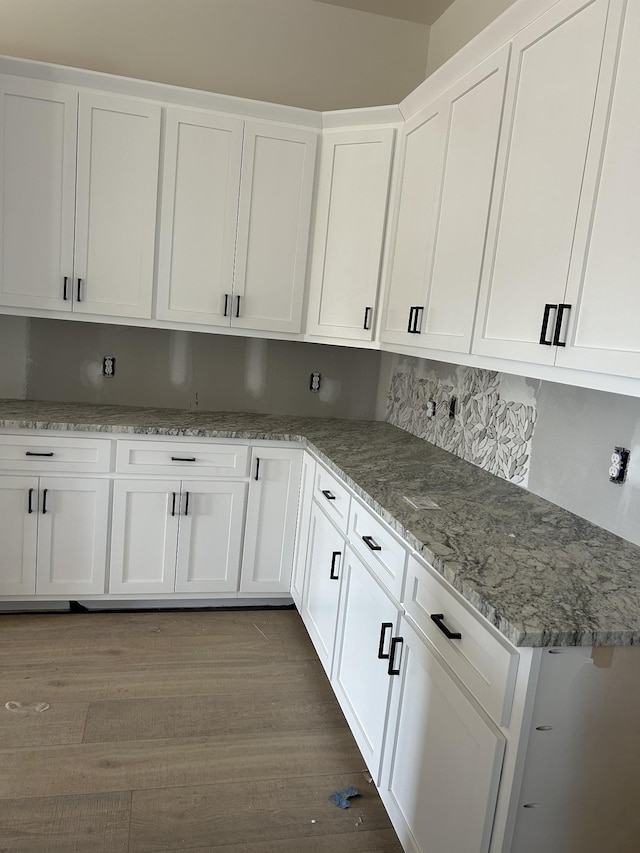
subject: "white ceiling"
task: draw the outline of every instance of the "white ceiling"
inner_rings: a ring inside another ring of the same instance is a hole
[[[320,2],[350,8],[355,10],[373,13],[423,24],[431,24],[452,4],[453,0],[316,0]]]

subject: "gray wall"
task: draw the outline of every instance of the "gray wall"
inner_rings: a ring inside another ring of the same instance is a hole
[[[397,103],[425,78],[429,26],[306,0],[79,0],[0,0],[0,53],[243,97],[323,110]]]
[[[249,411],[262,413],[372,419],[375,414],[380,356],[379,352],[288,341],[280,341],[77,322],[34,319],[31,326],[30,365],[26,398],[37,400],[56,400],[226,411]],[[108,379],[101,376],[104,355],[116,356],[116,376]],[[309,392],[309,377],[312,370],[322,373],[321,393]]]
[[[28,353],[29,331],[29,319],[5,315],[0,315],[0,397],[21,399],[25,397],[26,389],[26,368]]]

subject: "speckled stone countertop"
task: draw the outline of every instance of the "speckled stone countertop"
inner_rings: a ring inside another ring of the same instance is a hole
[[[174,410],[26,401],[0,400],[0,427],[139,434],[299,441],[307,446],[344,480],[503,634],[517,646],[580,645],[630,645],[640,643],[640,548],[401,430],[385,423]],[[414,511],[403,497],[427,494],[439,505],[440,510]]]

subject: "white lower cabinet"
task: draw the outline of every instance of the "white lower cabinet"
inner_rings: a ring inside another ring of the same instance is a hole
[[[400,674],[393,682],[390,717],[387,733],[380,794],[406,851],[424,853],[485,853],[489,849],[505,744],[505,737],[474,701],[454,680],[419,633],[403,617],[400,626],[402,640]]]
[[[109,505],[109,481],[100,479],[56,477],[3,477],[0,482],[0,536],[2,543],[0,558],[0,594],[9,595],[52,594],[74,596],[104,592]]]
[[[380,767],[394,663],[390,648],[397,649],[397,633],[400,609],[360,559],[347,547],[342,580],[343,590],[341,602],[332,685],[352,732],[375,783],[380,783]]]
[[[314,503],[311,514],[311,522],[308,547],[307,570],[301,616],[324,668],[330,678],[335,643],[342,570],[345,551],[345,541],[342,535],[319,507]]]
[[[282,593],[288,595],[290,590],[299,499],[301,468],[303,451],[298,449],[255,447],[253,453],[247,510],[246,532],[242,565],[241,593]]]
[[[221,592],[238,590],[238,582],[246,489],[245,482],[208,482],[169,480],[146,481],[140,480],[115,480],[114,487],[111,558],[109,592],[124,593]]]

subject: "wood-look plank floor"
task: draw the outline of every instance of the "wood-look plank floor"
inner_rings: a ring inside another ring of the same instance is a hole
[[[0,615],[0,852],[5,853],[171,853],[403,853],[391,825],[299,617],[294,610]],[[354,784],[363,794],[348,810],[337,809],[327,798],[334,790]],[[47,711],[8,711],[5,703],[50,703]]]

